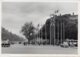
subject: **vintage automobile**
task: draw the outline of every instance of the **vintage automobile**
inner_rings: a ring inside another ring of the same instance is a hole
[[[2,47],[10,47],[10,44],[8,43],[2,43]]]
[[[28,42],[23,42],[23,45],[28,45]]]
[[[78,41],[76,40],[69,40],[71,41],[67,41],[69,42],[69,46],[72,47],[77,47],[78,45]]]
[[[8,40],[4,41],[3,40],[1,46],[4,47],[10,47],[10,44]]]
[[[66,48],[70,47],[69,46],[68,42],[64,41],[66,42],[61,43],[60,46]]]
[[[70,39],[68,40],[67,40],[60,44],[61,47],[77,47],[78,45],[77,40]]]

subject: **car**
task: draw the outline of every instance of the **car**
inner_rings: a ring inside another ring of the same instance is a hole
[[[24,42],[23,45],[27,45],[28,43],[29,42]]]
[[[2,45],[1,43],[2,47],[10,47],[10,43],[2,43]]]
[[[69,46],[68,42],[64,41],[66,42],[61,43],[60,46],[66,48],[70,47]]]
[[[71,47],[77,47],[78,45],[78,43],[76,42],[70,42],[69,45]]]
[[[21,44],[21,42],[18,43]]]
[[[1,46],[4,47],[10,47],[10,41],[8,39],[3,41],[2,42]]]

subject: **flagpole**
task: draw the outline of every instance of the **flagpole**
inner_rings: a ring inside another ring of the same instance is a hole
[[[39,26],[41,26],[40,29],[40,42],[41,44],[42,34],[42,25]]]
[[[50,45],[52,45],[52,42],[51,39],[52,41],[51,36],[51,30],[52,20],[50,20]]]
[[[63,40],[65,40],[65,27],[63,22]]]
[[[55,39],[56,35],[56,31],[55,30],[56,30],[55,23],[56,25],[55,21],[56,17],[56,13],[60,12],[58,11],[60,10],[56,10],[54,15],[54,46],[56,43],[56,37]]]
[[[38,35],[37,40],[39,37],[39,23],[38,26]]]
[[[47,37],[46,28],[46,22],[45,24],[45,38],[47,41]],[[47,43],[46,42],[46,44],[47,44]]]
[[[62,22],[61,24],[61,44],[62,42]]]
[[[41,37],[43,40],[43,25],[41,25],[42,29],[41,30]]]
[[[56,16],[56,12],[55,10],[54,18],[53,22],[54,20],[54,46],[55,44],[55,20]]]
[[[52,30],[51,25],[55,24],[54,25],[54,35],[53,39],[54,43],[53,42],[54,46],[56,41],[54,40],[56,40],[55,37],[55,33],[56,33],[55,29],[56,29],[55,25],[56,13],[58,13],[59,10],[57,10],[53,13],[55,14],[51,14],[53,18],[50,23],[50,45],[51,43],[51,35],[52,37],[51,32],[51,28]]]
[[[58,39],[57,44],[59,44],[59,24],[57,24],[57,28],[58,32],[57,32],[58,34],[57,41]]]

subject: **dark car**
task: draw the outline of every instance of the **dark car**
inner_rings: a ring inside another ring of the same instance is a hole
[[[10,43],[2,43],[2,45],[1,43],[2,47],[10,47]]]
[[[24,42],[23,45],[27,45],[28,43],[29,42]]]

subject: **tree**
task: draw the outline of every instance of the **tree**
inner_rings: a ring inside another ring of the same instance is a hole
[[[32,23],[32,22],[28,23],[25,23],[24,26],[23,26],[21,31],[23,35],[27,38],[29,43],[30,43],[30,42],[34,37],[34,32],[35,28]]]
[[[3,41],[7,40],[12,41],[23,41],[25,40],[21,37],[17,35],[12,33],[13,32],[10,32],[6,29],[3,27],[1,27],[1,31],[2,29],[1,34],[1,40]]]

